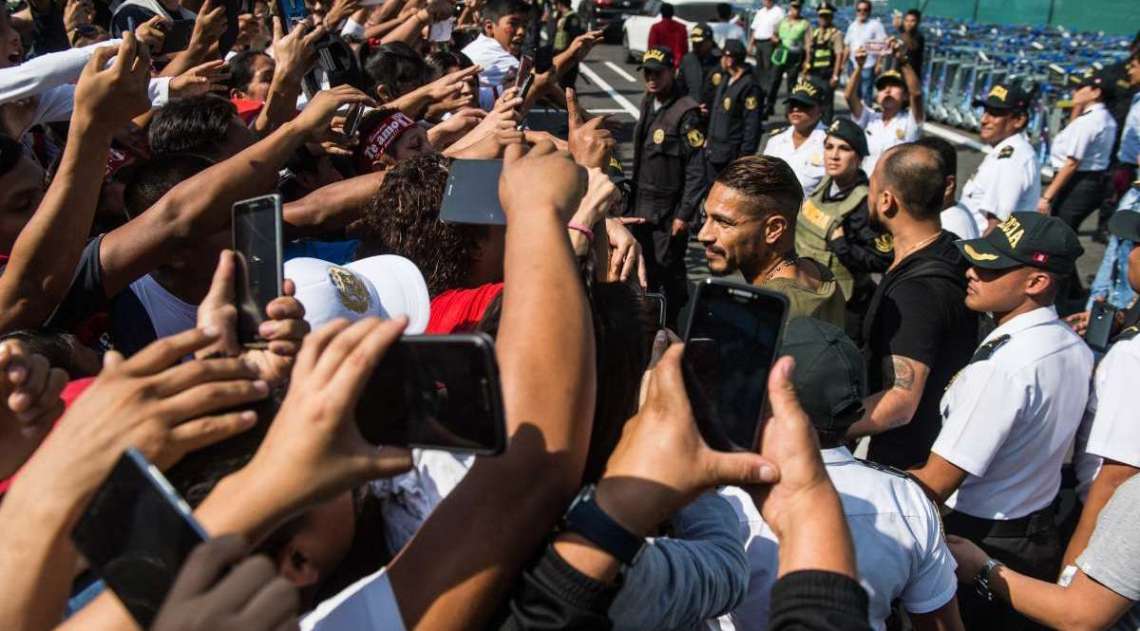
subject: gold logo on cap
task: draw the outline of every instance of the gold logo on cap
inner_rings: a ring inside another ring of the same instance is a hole
[[[691,34],[691,38],[698,38],[704,35],[703,29],[699,27],[693,27]]]
[[[840,124],[839,119],[835,119],[828,129],[828,133],[837,133],[840,129]]]
[[[994,97],[1003,102],[1005,102],[1008,96],[1008,91],[1006,87],[1000,85],[996,85],[991,88],[989,95],[990,97]]]
[[[794,86],[793,93],[804,93],[814,97],[818,92],[817,88],[809,82],[801,81]]]
[[[355,313],[361,314],[367,312],[370,302],[370,297],[368,291],[359,277],[350,270],[334,266],[328,269],[329,280],[336,290],[341,304],[346,308]]]
[[[663,144],[665,137],[665,131],[659,128],[654,131],[653,138],[653,142],[656,144]]]
[[[998,255],[979,252],[971,244],[967,243],[963,248],[966,254],[972,259],[978,261],[990,261],[998,259]]]
[[[1011,216],[998,226],[998,227],[1008,240],[1011,248],[1016,248],[1025,231],[1016,217]]]
[[[623,168],[619,160],[615,157],[611,155],[609,162],[609,168],[614,169],[621,171]]]
[[[658,61],[663,63],[665,60],[665,53],[661,50],[655,49],[651,49],[644,54],[642,61],[643,64],[652,61]]]
[[[759,105],[758,97],[750,96],[745,98],[745,108],[748,110],[755,110]]]

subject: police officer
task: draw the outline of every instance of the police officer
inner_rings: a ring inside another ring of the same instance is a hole
[[[553,46],[554,55],[564,52],[576,38],[586,32],[582,19],[573,9],[571,0],[556,0],[555,5],[557,16]],[[574,63],[571,68],[564,73],[558,82],[564,88],[574,88],[579,71],[578,63]]]
[[[706,22],[695,24],[690,31],[691,50],[682,57],[679,72],[679,87],[689,96],[699,103],[703,113],[708,114],[715,91],[725,77],[724,71],[720,66],[719,51],[715,46],[712,30]]]
[[[725,42],[720,61],[725,77],[715,91],[708,126],[708,142],[705,150],[707,167],[707,184],[711,185],[720,171],[738,157],[756,154],[762,129],[762,88],[755,83],[754,76],[745,60],[746,56],[745,45],[738,39],[730,39]]]
[[[828,88],[826,96],[823,101],[823,110],[822,119],[825,125],[831,124],[834,111],[834,90],[838,86],[840,69],[839,60],[843,50],[843,33],[833,25],[834,6],[827,1],[818,6],[818,27],[812,30],[807,43],[804,70],[806,74],[817,78]]]
[[[822,101],[827,91],[827,85],[812,77],[806,77],[795,85],[785,101],[788,127],[773,133],[766,143],[763,154],[782,159],[790,165],[803,189],[805,197],[809,196],[816,188],[824,174],[823,157],[823,143],[826,133],[821,123]]]
[[[695,215],[704,191],[703,149],[705,142],[699,105],[693,98],[682,95],[673,73],[673,54],[667,47],[656,47],[645,52],[640,67],[647,90],[634,134],[634,191],[632,207],[633,215],[647,220],[644,224],[634,226],[634,233],[641,245],[646,262],[649,289],[663,291],[666,295],[667,321],[673,324],[687,297],[686,273],[684,262],[689,226]]]
[[[870,274],[886,272],[893,260],[893,247],[891,236],[871,226],[867,210],[868,178],[859,166],[868,153],[865,135],[860,127],[848,119],[841,118],[834,121],[825,134],[824,151],[825,177],[805,202],[798,217],[795,238],[797,252],[827,265],[836,277],[844,294],[847,308],[846,327],[848,334],[858,345],[862,345],[862,323],[876,286]]]
[[[972,106],[984,108],[979,132],[981,140],[992,148],[963,188],[961,201],[969,210],[977,226],[978,234],[984,234],[994,225],[1006,219],[1014,212],[1034,212],[1041,191],[1040,174],[1035,151],[1024,132],[1028,121],[1029,94],[1016,83],[1000,83],[993,85],[985,98],[975,100]]]
[[[1053,179],[1043,193],[1038,204],[1038,211],[1058,216],[1076,231],[1085,217],[1100,207],[1107,192],[1107,173],[1117,129],[1116,122],[1104,104],[1112,100],[1114,85],[1102,72],[1089,72],[1079,77],[1070,77],[1077,84],[1072,98],[1073,106],[1069,124],[1054,138],[1051,149],[1050,162],[1055,172]]]
[[[947,532],[973,541],[1001,563],[1022,574],[1052,583],[1058,575],[1062,551],[1052,504],[1060,488],[1062,466],[1085,409],[1094,357],[1088,347],[1057,314],[1053,304],[1058,291],[1058,277],[1072,273],[1083,250],[1074,231],[1057,218],[1035,213],[1013,213],[985,237],[955,243],[969,263],[966,306],[975,312],[992,313],[997,326],[979,347],[966,367],[952,380],[939,404],[943,425],[924,466],[911,472],[932,495],[952,510],[943,519]],[[963,617],[967,629],[1000,629],[1004,631],[1026,628],[1030,622],[999,602],[988,600],[971,587],[958,591]],[[982,571],[980,591],[985,592],[990,565]]]

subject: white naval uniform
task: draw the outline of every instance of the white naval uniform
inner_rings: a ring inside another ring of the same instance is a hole
[[[861,116],[853,121],[865,130],[868,148],[868,155],[862,162],[863,171],[870,177],[880,156],[889,149],[897,145],[917,141],[921,135],[921,126],[914,118],[908,107],[899,112],[888,122],[884,121],[882,113],[874,110],[864,102]]]
[[[1005,220],[1014,212],[1035,212],[1041,193],[1041,179],[1035,151],[1023,131],[1000,141],[984,158],[977,170],[963,188],[960,202],[970,209],[979,233],[983,234],[988,226],[988,215],[992,215],[1000,222]]]
[[[937,510],[916,483],[905,475],[855,459],[845,446],[820,451],[830,478],[839,494],[854,545],[859,579],[869,597],[869,622],[874,629],[881,631],[891,611],[891,602],[898,598],[906,610],[913,613],[928,613],[943,607],[956,593],[955,563],[945,543]],[[774,534],[763,520],[747,493],[736,487],[726,487],[721,492],[738,513],[750,567],[750,580],[745,598],[736,609],[718,620],[720,630],[762,631],[768,627],[771,591],[776,579],[778,560],[778,543]]]
[[[787,162],[794,172],[802,187],[805,200],[814,191],[825,174],[823,159],[824,143],[827,133],[823,125],[819,124],[797,149],[794,145],[793,139],[794,127],[789,127],[770,137],[765,146],[764,155],[779,158]]]
[[[1102,103],[1096,102],[1089,105],[1082,114],[1072,121],[1054,138],[1050,154],[1050,161],[1052,168],[1060,170],[1071,157],[1079,161],[1077,171],[1103,171],[1108,168],[1116,135],[1117,126],[1115,120]]]
[[[984,339],[982,347],[992,348],[992,354],[982,360],[979,353],[952,381],[941,400],[942,428],[931,451],[969,473],[945,505],[973,517],[991,520],[1011,520],[1026,516],[1050,505],[1060,487],[1062,463],[1072,445],[1086,405],[1093,366],[1093,353],[1050,306],[1024,313],[999,326]]]
[[[1115,342],[1097,366],[1084,420],[1079,433],[1074,463],[1078,481],[1078,492],[1083,502],[1087,497],[1088,489],[1099,472],[1105,458],[1140,469],[1140,419],[1136,416],[1134,387],[1136,378],[1140,373],[1140,335]]]

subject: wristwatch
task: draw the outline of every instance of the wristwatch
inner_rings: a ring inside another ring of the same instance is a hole
[[[613,556],[626,566],[631,566],[636,562],[645,545],[645,539],[627,530],[602,510],[596,501],[596,485],[590,484],[583,487],[568,509],[563,518],[562,530],[577,533]]]
[[[1005,564],[995,559],[989,558],[979,573],[975,580],[977,593],[991,603],[994,599],[993,593],[990,588],[990,577],[994,569]]]

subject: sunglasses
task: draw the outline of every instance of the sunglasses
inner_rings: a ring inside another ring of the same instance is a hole
[[[871,9],[865,8],[856,8],[856,13],[862,14],[869,13]]]

